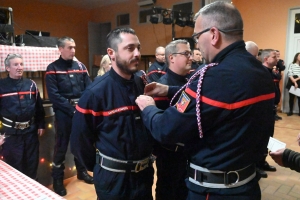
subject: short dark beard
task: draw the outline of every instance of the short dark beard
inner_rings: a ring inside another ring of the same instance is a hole
[[[134,70],[131,70],[127,68],[126,64],[130,64],[131,63],[121,62],[119,60],[119,56],[117,56],[116,59],[116,64],[119,69],[126,74],[131,75],[138,71],[138,69]]]

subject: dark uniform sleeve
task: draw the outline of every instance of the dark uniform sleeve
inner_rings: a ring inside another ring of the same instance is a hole
[[[57,108],[72,117],[74,113],[75,109],[68,101],[69,100],[65,98],[59,94],[58,85],[55,74],[47,73],[48,72],[55,71],[54,67],[50,64],[47,68],[46,77],[45,76],[46,86],[47,90],[50,101],[55,105],[55,108]]]
[[[76,107],[76,111],[73,118],[72,125],[72,130],[70,138],[70,142],[71,150],[72,154],[85,166],[87,170],[92,171],[95,163],[96,150],[94,146],[95,141],[94,126],[94,117],[92,114],[92,108],[93,102],[97,102],[97,100],[94,100],[93,94],[88,90],[84,92],[84,93]]]
[[[85,88],[92,83],[92,82],[89,75],[87,74],[89,73],[84,73],[84,76],[83,74],[85,81]],[[81,63],[87,71],[88,71],[86,67],[83,63]]]
[[[289,149],[285,149],[284,153],[283,154],[283,164],[285,167],[289,167],[292,170],[296,170],[294,171],[300,172],[300,153],[293,151]]]
[[[197,123],[195,113],[181,113],[174,107],[170,107],[164,111],[159,109],[155,106],[147,106],[142,112],[144,122],[145,126],[149,129],[154,138],[161,143],[168,144],[173,144],[179,142],[179,141],[184,143],[197,136],[195,133],[197,133]],[[175,121],[179,123],[173,123],[170,126],[170,118],[173,122]],[[181,134],[185,132],[187,134]]]
[[[45,113],[44,108],[42,102],[42,100],[40,96],[40,95],[39,91],[37,96],[35,108],[36,109],[35,116],[35,121],[37,125],[38,129],[45,129]]]

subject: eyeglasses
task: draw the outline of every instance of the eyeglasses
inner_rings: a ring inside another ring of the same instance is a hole
[[[198,40],[201,34],[202,34],[209,31],[212,27],[210,28],[208,28],[200,32],[196,33],[195,32],[192,36],[192,40],[193,39],[195,43],[198,43]],[[233,32],[238,31],[243,32],[243,29],[233,29],[225,30],[217,28],[220,32],[225,33]]]
[[[188,51],[185,51],[185,52],[171,53],[174,54],[178,54],[183,55],[189,58],[190,57],[192,56],[192,52]]]

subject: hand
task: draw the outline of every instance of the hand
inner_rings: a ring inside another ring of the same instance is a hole
[[[299,146],[300,146],[300,132],[297,137],[297,141]]]
[[[4,137],[1,137],[0,135],[0,147],[4,142]]]
[[[285,148],[281,149],[280,149],[275,152],[270,152],[269,154],[271,157],[278,165],[283,166],[283,160],[282,162],[283,153],[285,149]]]
[[[148,106],[153,105],[155,105],[155,102],[153,98],[149,96],[144,95],[140,95],[135,101],[136,103],[139,107],[141,111]]]
[[[44,134],[45,130],[46,129],[38,129],[38,135],[41,136]]]
[[[166,85],[161,84],[159,83],[153,82],[145,86],[144,93],[145,95],[154,96],[167,96],[169,87]]]
[[[296,81],[294,87],[297,88],[298,88],[298,83],[297,85]]]

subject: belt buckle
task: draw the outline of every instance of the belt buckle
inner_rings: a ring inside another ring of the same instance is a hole
[[[138,161],[135,167],[134,173],[135,172],[137,173],[143,170],[148,167],[149,163],[149,158],[145,159],[141,161]]]
[[[15,127],[14,128],[23,130],[24,129],[28,127],[30,125],[27,123],[15,122]]]
[[[239,177],[240,179],[239,174],[237,171],[230,171],[225,173],[224,181],[225,185],[233,186],[234,185],[238,183],[239,181]],[[228,175],[232,173],[235,173],[237,176],[237,178],[235,182],[233,183],[227,183],[229,182],[228,178],[229,179]]]

